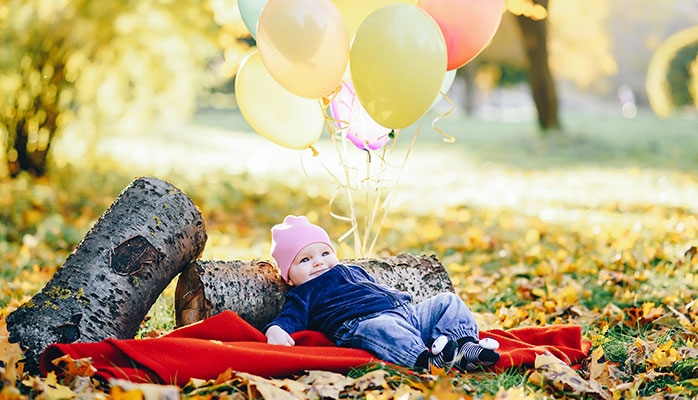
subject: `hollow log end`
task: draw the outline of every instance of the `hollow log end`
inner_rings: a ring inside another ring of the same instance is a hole
[[[204,272],[201,266],[196,261],[188,264],[181,273],[178,279],[175,290],[175,312],[176,326],[182,326],[208,318],[212,307],[210,300],[206,298],[204,291],[202,276]]]

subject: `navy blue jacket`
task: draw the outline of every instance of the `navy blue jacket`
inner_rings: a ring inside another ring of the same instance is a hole
[[[376,283],[375,279],[359,266],[338,264],[317,277],[291,289],[286,296],[284,307],[278,316],[264,328],[265,333],[271,325],[278,325],[290,334],[302,330],[312,330],[319,331],[332,338],[334,333],[345,321],[377,312],[395,308],[410,303],[412,299],[410,295],[381,284]]]

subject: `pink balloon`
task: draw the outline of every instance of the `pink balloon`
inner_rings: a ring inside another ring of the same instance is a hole
[[[446,43],[448,60],[447,70],[457,69],[475,58],[491,41],[499,26],[504,8],[504,0],[418,0],[417,5],[428,13],[436,21],[442,32]]]
[[[341,129],[346,128],[345,135],[355,146],[361,150],[377,150],[384,146],[390,139],[389,134],[392,130],[382,126],[373,120],[368,113],[360,103],[357,97],[352,83],[348,81],[343,84],[341,89],[331,102],[329,107],[331,116],[336,120],[337,126]]]

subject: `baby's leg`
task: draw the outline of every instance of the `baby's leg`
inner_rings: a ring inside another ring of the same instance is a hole
[[[346,322],[338,331],[335,337],[338,345],[348,347],[365,349],[374,353],[383,360],[410,368],[414,367],[419,357],[426,352],[431,355],[429,350],[422,340],[420,333],[408,320],[408,316],[398,310],[394,310],[375,314]]]
[[[462,300],[454,293],[447,292],[438,294],[415,305],[414,304],[413,322],[414,326],[420,331],[424,342],[430,344],[439,337],[443,335],[455,340],[465,337],[475,338],[479,338],[479,330],[476,322],[470,311]]]
[[[477,368],[490,366],[497,362],[500,357],[496,350],[499,344],[486,342],[481,344],[478,340],[479,330],[474,318],[464,302],[455,293],[441,293],[414,306],[415,325],[422,333],[423,339],[427,344],[433,341],[439,336],[443,335],[458,342],[455,367],[469,371]]]

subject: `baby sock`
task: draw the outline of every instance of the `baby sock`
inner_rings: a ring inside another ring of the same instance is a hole
[[[448,340],[436,354],[429,350],[424,350],[418,358],[415,364],[415,368],[430,371],[432,366],[443,370],[447,373],[452,369],[457,359],[458,343],[454,340]]]
[[[457,340],[458,348],[456,367],[461,370],[466,371],[472,371],[480,367],[488,367],[494,364],[500,359],[500,355],[495,351],[498,347],[498,344],[495,340],[486,338],[479,342],[474,338],[464,337]]]

